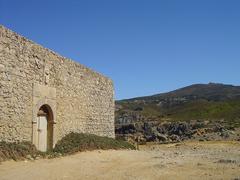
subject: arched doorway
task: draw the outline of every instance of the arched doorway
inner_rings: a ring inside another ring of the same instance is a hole
[[[47,150],[51,150],[53,146],[53,114],[52,110],[50,106],[45,104],[46,105],[41,106],[37,114],[37,120],[36,125],[37,129],[36,134],[37,141],[36,146],[39,151],[46,152]]]

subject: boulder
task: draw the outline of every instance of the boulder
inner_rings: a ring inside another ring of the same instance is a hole
[[[181,123],[175,122],[177,123],[171,123],[168,128],[168,132],[171,136],[173,134],[181,136],[188,136],[192,134],[191,128],[190,127],[188,123],[184,122],[179,122]]]
[[[157,132],[153,134],[155,141],[164,142],[168,141],[168,137],[165,135]]]
[[[160,141],[166,142],[168,139],[166,135],[158,133],[157,135],[157,139]]]
[[[173,134],[174,135],[172,135],[169,137],[172,141],[176,142],[180,142],[181,139],[180,138],[178,135]]]
[[[229,131],[225,130],[223,130],[220,135],[220,136],[224,138],[228,138],[230,135]]]
[[[158,126],[157,129],[158,132],[162,134],[165,134],[167,131],[165,127],[163,126]]]

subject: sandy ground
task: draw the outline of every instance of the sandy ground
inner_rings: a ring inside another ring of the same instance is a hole
[[[198,179],[214,179],[212,180],[221,179],[240,180],[240,143],[234,142],[190,142],[186,143],[165,145],[157,145],[141,146],[139,151],[122,150],[118,151],[111,150],[107,151],[101,151],[85,152],[65,157],[54,159],[43,159],[35,161],[29,161],[15,162],[11,161],[5,162],[0,165],[0,179],[3,180],[11,179],[24,180],[32,180],[45,179],[51,180],[55,179],[59,180],[66,179],[76,180],[81,179],[100,179],[98,180],[112,179],[116,180],[121,179],[137,179],[141,180],[156,179],[166,180],[171,179],[175,180]]]

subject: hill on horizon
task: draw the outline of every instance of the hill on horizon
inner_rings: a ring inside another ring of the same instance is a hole
[[[179,121],[202,120],[222,120],[227,123],[236,126],[240,126],[240,86],[227,85],[223,84],[215,83],[211,83],[207,84],[195,84],[166,93],[157,94],[151,96],[139,97],[117,101],[116,102],[116,117],[115,119],[116,123],[121,123],[121,120],[126,119],[130,121],[149,121],[153,120],[156,121]],[[137,117],[141,117],[140,119]]]
[[[231,99],[236,97],[240,97],[240,86],[229,85],[220,83],[209,83],[207,84],[195,84],[191,85],[175,90],[169,92],[156,94],[154,95],[139,97],[134,97],[134,98],[118,100],[118,101],[122,101],[141,100],[151,100],[165,98],[184,97],[189,97],[202,98],[209,98],[217,100]]]

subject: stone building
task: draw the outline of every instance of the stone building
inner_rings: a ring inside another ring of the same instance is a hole
[[[40,151],[45,151],[54,147],[55,143],[68,133],[73,132],[78,132],[89,133],[103,136],[114,137],[114,97],[113,84],[110,79],[79,64],[37,44],[21,36],[0,25],[0,141],[14,142],[15,141],[31,141]]]

